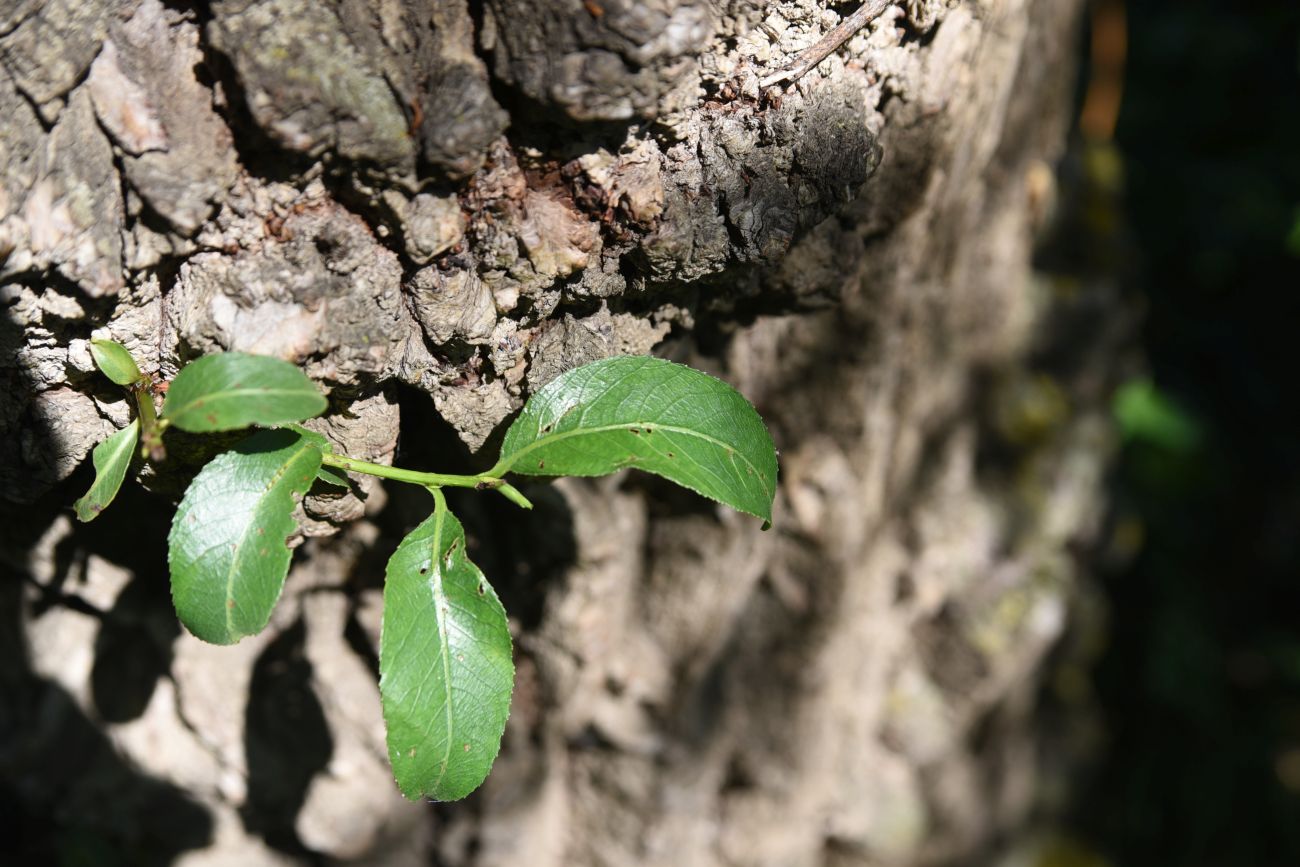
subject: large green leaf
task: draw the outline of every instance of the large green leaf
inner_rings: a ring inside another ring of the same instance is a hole
[[[435,490],[436,511],[401,542],[387,566],[380,654],[380,687],[390,760],[400,789],[410,799],[456,800],[469,794],[485,779],[499,750],[508,713],[514,675],[510,638],[505,611],[480,570],[466,557],[463,527],[447,508],[441,493]]]
[[[294,495],[301,495],[310,487],[323,458],[318,447],[294,430],[270,430],[257,433],[209,462],[194,479],[177,510],[169,537],[169,563],[174,604],[181,620],[195,636],[216,644],[229,644],[263,629],[280,594],[291,557],[284,541],[294,530]]]
[[[161,416],[182,430],[199,433],[237,429],[256,424],[268,426],[306,419],[320,414],[327,406],[327,401],[313,382],[295,366],[279,359],[236,352],[228,352],[200,357],[181,370],[170,385]]]
[[[139,381],[142,375],[133,357],[125,347],[112,340],[98,338],[90,340],[90,352],[97,367],[115,384],[129,386]]]
[[[776,453],[770,436],[753,406],[728,384],[686,366],[650,357],[620,357],[590,363],[560,376],[535,393],[506,434],[499,462],[490,475],[512,472],[528,475],[567,476],[603,475],[628,466],[654,473],[739,510],[770,521],[777,474]]]
[[[127,427],[118,431],[95,447],[92,454],[92,460],[96,476],[89,491],[73,504],[78,520],[85,522],[91,521],[111,503],[119,489],[127,471],[139,437],[140,422],[135,418]]]

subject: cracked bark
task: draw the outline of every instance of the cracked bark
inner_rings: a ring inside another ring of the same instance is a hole
[[[21,3],[0,15],[0,285],[4,297],[0,497],[10,502],[5,561],[29,578],[9,640],[27,647],[23,699],[57,688],[72,696],[62,712],[100,719],[88,681],[99,620],[76,607],[40,605],[42,587],[113,602],[129,572],[148,582],[154,617],[169,610],[156,559],[115,549],[105,536],[165,535],[165,507],[213,446],[179,441],[172,459],[91,531],[66,518],[93,444],[129,417],[124,399],[94,373],[86,341],[107,333],[165,376],[203,352],[237,348],[298,362],[330,395],[331,411],[314,426],[353,456],[388,463],[397,452],[447,471],[487,463],[503,423],[531,392],[564,369],[607,355],[654,352],[724,375],[759,405],[783,454],[774,531],[632,475],[537,489],[538,513],[525,518],[470,499],[456,504],[516,624],[519,684],[502,758],[482,793],[463,805],[429,808],[400,801],[387,773],[372,669],[381,564],[413,515],[404,495],[368,481],[352,493],[309,496],[302,509],[304,544],[271,629],[231,650],[159,632],[169,671],[131,720],[99,723],[114,751],[204,808],[210,842],[191,856],[290,864],[320,854],[367,863],[414,863],[435,849],[443,864],[915,864],[966,859],[1029,815],[1037,745],[1030,702],[1079,580],[1071,551],[1094,533],[1108,444],[1101,395],[1114,358],[1060,337],[1061,311],[1030,270],[1043,175],[1063,149],[1079,0],[910,0],[892,7],[794,85],[758,86],[840,19],[815,0],[589,0],[419,0],[175,3]],[[276,788],[253,766],[271,747],[292,767],[298,744],[253,728],[266,712],[243,711],[256,664],[273,645],[327,733],[327,757],[304,756],[304,791]],[[38,772],[0,746],[0,774],[49,804],[67,780]],[[89,806],[81,820],[113,839],[148,839],[148,822]],[[1047,348],[1076,360],[1052,380],[1038,366]]]

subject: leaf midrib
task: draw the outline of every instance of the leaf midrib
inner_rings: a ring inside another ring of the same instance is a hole
[[[124,452],[129,453],[135,446],[135,440],[123,432],[135,429],[138,433],[139,419],[133,419],[129,425],[109,437],[110,441],[115,437],[120,437],[117,447],[108,453],[108,458],[103,462],[104,467],[110,466],[112,462]],[[101,469],[100,465],[94,466],[97,471]]]
[[[499,462],[500,463],[485,475],[497,476],[509,471],[524,456],[537,449],[569,438],[590,434],[595,434],[640,426],[696,438],[714,444],[736,455],[753,470],[761,485],[765,494],[771,494],[762,471],[737,447],[720,439],[688,428],[652,421],[630,420],[625,422],[594,427],[585,427],[563,432],[554,433],[533,442]]]
[[[445,750],[438,774],[430,787],[433,792],[437,790],[449,767],[453,739],[452,735],[453,723],[449,635],[445,614],[441,604],[446,598],[443,582],[442,549],[442,535],[448,508],[439,497],[435,506],[435,518],[430,573],[431,577],[429,582],[434,600],[435,618],[437,623],[444,679],[443,684],[446,727]]]
[[[165,416],[174,420],[178,416],[194,410],[198,407],[210,402],[253,395],[262,396],[318,396],[307,389],[269,388],[248,387],[250,388],[230,389],[221,391],[204,393],[198,397],[192,399],[175,411],[170,413],[164,412]]]

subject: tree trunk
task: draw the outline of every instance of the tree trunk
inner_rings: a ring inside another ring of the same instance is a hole
[[[25,579],[4,585],[0,775],[24,851],[40,856],[86,851],[130,863],[275,864],[330,859],[370,864],[896,865],[964,861],[1021,825],[1035,804],[1038,734],[1031,716],[1046,654],[1062,634],[1077,574],[1070,550],[1093,534],[1108,446],[1099,382],[1109,360],[1058,327],[1060,300],[1030,268],[1067,127],[1080,0],[909,0],[894,5],[798,82],[758,84],[853,9],[812,0],[218,0],[16,0],[0,12],[0,288],[6,305],[0,450],[6,562]],[[723,376],[758,405],[782,454],[774,529],[635,474],[533,487],[533,514],[470,492],[452,502],[512,618],[519,677],[503,751],[484,789],[461,804],[407,804],[389,773],[374,676],[383,562],[426,504],[376,484],[303,501],[301,546],[270,629],[233,647],[211,647],[180,631],[169,604],[164,551],[170,505],[214,446],[181,438],[94,524],[75,525],[67,508],[88,482],[88,450],[130,417],[124,396],[93,370],[89,337],[108,334],[165,377],[201,353],[232,348],[294,360],[330,394],[331,410],[315,427],[356,458],[456,473],[490,464],[505,421],[542,382],[595,357],[654,352]],[[1053,353],[1088,362],[1043,367]]]

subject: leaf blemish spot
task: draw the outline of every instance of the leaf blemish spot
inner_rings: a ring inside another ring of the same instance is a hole
[[[463,743],[463,751],[465,752],[469,752],[471,748],[470,744],[469,743],[465,743],[464,745]]]
[[[545,468],[545,461],[543,460],[539,460],[538,463],[538,468],[541,469]]]

